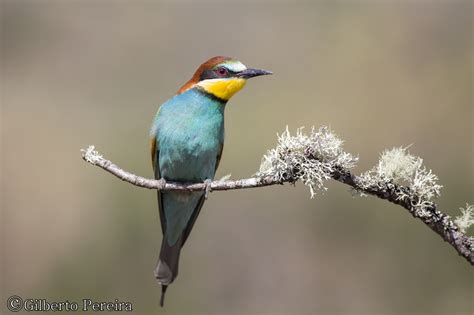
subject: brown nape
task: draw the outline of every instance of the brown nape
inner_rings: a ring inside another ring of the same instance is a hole
[[[202,64],[200,66],[196,71],[190,80],[185,83],[178,91],[177,94],[180,94],[191,88],[200,81],[200,79],[202,72],[206,70],[211,69],[217,65],[227,60],[232,60],[233,58],[222,56],[216,56],[211,58]]]

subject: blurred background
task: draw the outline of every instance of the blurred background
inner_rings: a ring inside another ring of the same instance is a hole
[[[288,128],[329,125],[345,142],[345,149],[360,156],[356,174],[373,167],[382,149],[413,144],[409,151],[424,158],[425,165],[436,173],[444,187],[439,203],[442,210],[458,216],[458,208],[473,200],[473,3],[469,1],[338,1],[259,3],[212,2],[104,1],[1,1],[2,152],[1,157],[2,313],[6,312],[4,300],[11,295],[60,301],[92,298],[98,301],[131,301],[135,314],[473,314],[473,268],[432,231],[401,208],[376,198],[352,197],[347,186],[329,181],[329,190],[311,201],[308,189],[303,184],[214,193],[206,203],[181,257],[180,275],[168,291],[165,309],[158,308],[160,289],[153,276],[161,238],[155,192],[134,187],[82,161],[79,150],[93,143],[103,155],[127,170],[152,178],[147,134],[155,111],[191,76],[199,64],[214,55],[231,55],[249,66],[272,70],[276,75],[251,80],[226,108],[226,145],[217,178],[230,173],[234,179],[252,176],[258,169],[262,155],[276,144],[276,134]]]

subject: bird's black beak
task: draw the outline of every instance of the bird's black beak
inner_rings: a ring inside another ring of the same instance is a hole
[[[248,68],[250,69],[247,69],[237,73],[236,76],[242,78],[247,79],[258,76],[265,75],[271,75],[272,73],[273,72],[259,69],[254,69]]]

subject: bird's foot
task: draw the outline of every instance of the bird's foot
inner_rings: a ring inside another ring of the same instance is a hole
[[[159,182],[158,185],[158,190],[163,190],[165,188],[166,184],[166,180],[163,178],[161,178],[157,181]]]
[[[212,181],[211,179],[207,179],[204,181],[205,189],[205,199],[208,199],[209,194],[211,191],[211,185]]]

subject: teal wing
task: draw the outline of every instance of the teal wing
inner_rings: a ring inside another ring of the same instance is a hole
[[[182,246],[183,246],[187,239],[193,227],[203,205],[205,200],[205,196],[203,194],[199,200],[187,225],[183,233],[183,239]],[[220,162],[223,150],[223,143],[222,143],[218,154],[216,158],[216,161],[214,173],[216,172]]]
[[[151,150],[152,164],[154,172],[154,175],[155,179],[161,179],[161,177],[159,165],[158,160],[159,162],[159,146],[158,141],[156,137],[152,137],[151,142]],[[163,200],[162,192],[158,190],[157,193],[157,197],[161,226],[163,235],[165,234],[166,228],[166,221],[164,213]]]
[[[183,246],[187,239],[198,217],[205,200],[205,195],[201,194],[188,220],[186,220],[186,215],[175,209],[171,215],[175,217],[180,221],[183,219],[188,222],[183,222],[185,226],[182,232],[182,241],[181,246]],[[167,218],[168,220],[165,210],[163,191],[158,191],[157,196],[162,232],[164,236],[167,232]],[[152,138],[152,157],[155,179],[160,179],[161,177],[159,163],[159,144],[156,138]],[[223,142],[220,147],[219,152],[216,158],[214,173],[217,169],[221,159],[223,148]],[[170,233],[175,234],[172,238],[175,242],[181,233],[180,228],[176,231],[170,231]],[[171,198],[167,198],[168,207],[175,208],[174,202]],[[195,198],[191,198],[190,203],[196,203],[193,202]]]

